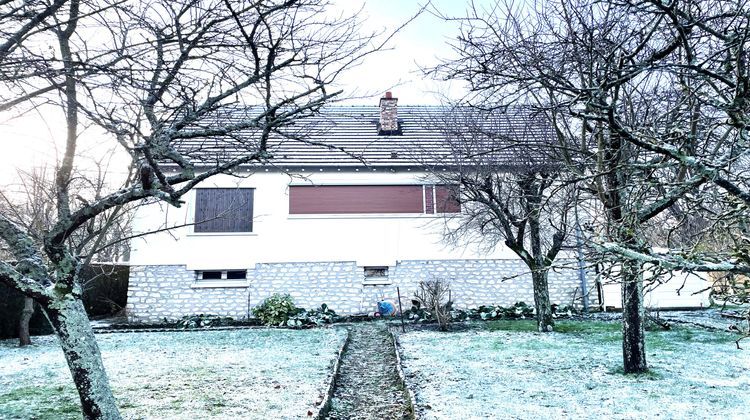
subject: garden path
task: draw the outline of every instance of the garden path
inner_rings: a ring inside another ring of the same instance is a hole
[[[342,357],[339,374],[336,379],[331,408],[327,418],[332,420],[345,419],[397,419],[412,418],[406,392],[399,378],[397,370],[397,361],[394,345],[387,326],[384,322],[363,322],[351,325],[350,342]]]

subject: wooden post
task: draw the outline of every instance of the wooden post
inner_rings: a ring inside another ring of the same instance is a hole
[[[405,334],[405,327],[403,313],[401,301],[400,289],[401,288],[397,287],[397,292],[399,309],[401,321],[402,330]]]

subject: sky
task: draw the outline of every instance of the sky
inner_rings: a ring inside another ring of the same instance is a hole
[[[460,95],[462,87],[459,83],[450,83],[432,79],[425,76],[423,69],[433,67],[442,59],[451,58],[452,52],[448,42],[454,40],[458,33],[458,23],[443,21],[432,12],[436,11],[449,16],[463,16],[468,2],[457,0],[433,0],[427,9],[394,36],[386,49],[369,57],[360,65],[342,76],[342,87],[346,93],[355,97],[349,103],[377,105],[379,97],[387,90],[391,90],[395,97],[399,97],[399,104],[416,105],[429,105],[440,104],[443,97]],[[426,0],[371,0],[365,1],[339,0],[339,3],[346,3],[349,10],[357,10],[363,6],[362,12],[366,21],[362,31],[392,31],[412,18],[427,2]]]
[[[448,58],[453,53],[447,43],[458,35],[458,23],[445,21],[426,11],[395,35],[385,50],[369,56],[356,67],[341,76],[338,87],[344,91],[345,104],[378,105],[378,99],[389,89],[399,100],[399,104],[439,104],[445,95],[452,96],[460,95],[462,85],[455,83],[441,82],[425,77],[421,68],[428,68],[438,63],[441,58]],[[0,186],[17,182],[17,169],[28,171],[33,168],[54,163],[63,152],[62,146],[65,133],[62,117],[59,113],[43,111],[12,120],[0,112]],[[428,0],[334,0],[334,7],[354,12],[362,8],[362,16],[365,20],[361,31],[368,32],[391,32],[416,14]],[[87,141],[82,143],[82,152],[96,160],[107,152],[109,147],[100,147],[104,140],[109,141],[101,130],[90,128],[82,135]],[[468,1],[455,0],[432,0],[432,8],[450,16],[464,16]]]

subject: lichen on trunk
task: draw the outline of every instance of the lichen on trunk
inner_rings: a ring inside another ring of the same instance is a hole
[[[121,419],[120,414],[110,387],[108,378],[104,368],[99,348],[83,305],[82,301],[71,294],[64,294],[53,300],[48,304],[42,306],[58,337],[75,384],[79,393],[83,415],[87,419]]]
[[[542,196],[540,188],[537,183],[533,182],[522,184],[526,199],[526,208],[528,215],[529,231],[532,259],[525,262],[532,271],[532,278],[537,324],[538,332],[551,332],[554,326],[548,284],[548,272],[551,261],[547,260],[542,248],[540,215],[542,204]],[[559,243],[552,246],[559,249]],[[559,241],[563,240],[554,235]]]
[[[644,326],[645,316],[645,311],[643,303],[643,282],[640,264],[636,261],[623,261],[622,282],[621,288],[623,313],[622,322],[623,339],[622,343],[623,353],[623,369],[626,374],[646,372],[648,370],[645,349],[645,330]]]
[[[548,270],[546,269],[534,271],[532,275],[537,326],[539,332],[551,332],[554,328],[554,320],[552,314],[548,283]]]
[[[31,344],[30,330],[30,322],[34,312],[34,302],[33,298],[29,297],[24,297],[24,306],[22,310],[21,315],[19,322],[19,328],[18,332],[19,338],[19,346],[25,346]]]

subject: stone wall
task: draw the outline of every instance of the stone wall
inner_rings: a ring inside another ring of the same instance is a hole
[[[182,266],[140,266],[131,268],[127,309],[131,320],[137,322],[156,322],[164,319],[173,320],[186,315],[203,313],[230,316],[239,319],[249,317],[252,308],[274,293],[289,293],[298,307],[315,308],[325,303],[339,314],[373,313],[376,309],[376,302],[382,299],[397,302],[396,287],[400,287],[404,309],[409,309],[412,296],[420,281],[438,278],[450,280],[453,300],[457,308],[467,308],[490,304],[507,306],[519,301],[533,304],[531,277],[521,260],[438,260],[434,261],[402,261],[388,270],[388,284],[365,284],[363,269],[352,262],[258,264],[254,270],[248,270],[247,285],[234,287],[203,287],[207,285],[218,285],[219,281],[208,283],[196,280],[196,274]],[[561,272],[550,272],[550,293],[552,302],[564,305],[572,303],[574,295],[580,297],[580,287],[577,271],[565,270]],[[589,289],[593,288],[593,281],[589,278]]]
[[[164,319],[175,320],[185,315],[200,314],[219,314],[239,319],[248,317],[247,288],[193,288],[196,278],[195,271],[189,271],[182,265],[165,265],[163,266],[135,266],[131,267],[128,293],[127,312],[132,321],[158,322]]]

